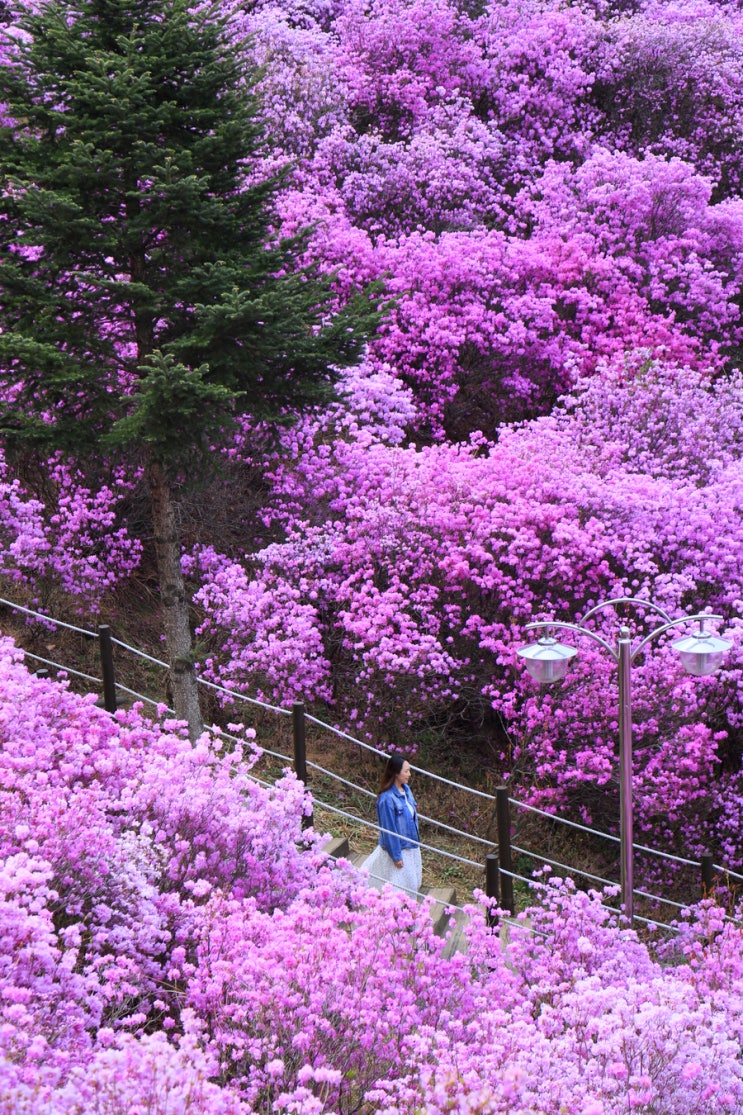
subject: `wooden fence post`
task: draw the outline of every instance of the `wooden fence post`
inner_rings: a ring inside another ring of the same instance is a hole
[[[306,755],[306,733],[305,710],[304,702],[298,701],[292,704],[294,765],[295,773],[307,789],[308,779]],[[312,814],[303,816],[302,823],[303,828],[311,827],[313,820]]]
[[[515,916],[515,905],[512,876],[504,872],[512,872],[511,839],[511,832],[509,798],[507,786],[496,787],[496,813],[500,886],[503,908],[507,909],[511,915]]]
[[[292,709],[293,727],[294,767],[298,778],[307,785],[306,746],[305,707],[303,702],[298,701],[293,703]]]
[[[117,704],[111,632],[109,625],[99,625],[98,630],[100,656],[102,671],[104,708],[110,713],[115,713],[117,709]]]

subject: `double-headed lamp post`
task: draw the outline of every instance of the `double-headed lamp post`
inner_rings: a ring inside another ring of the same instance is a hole
[[[631,665],[649,643],[671,629],[692,622],[699,623],[699,631],[670,644],[678,653],[687,672],[695,676],[705,676],[715,672],[732,643],[705,629],[707,621],[722,621],[719,615],[694,615],[672,620],[664,610],[650,601],[620,596],[591,608],[577,624],[555,621],[542,621],[529,624],[524,630],[543,630],[547,632],[536,643],[517,650],[531,676],[538,682],[544,684],[562,679],[577,651],[573,646],[559,643],[549,632],[556,630],[567,630],[592,640],[605,649],[617,664],[619,695],[619,746],[621,897],[625,915],[631,920],[633,916],[633,838]],[[620,625],[616,647],[585,626],[586,621],[603,609],[630,604],[654,613],[663,621],[633,647],[631,630],[625,625]]]

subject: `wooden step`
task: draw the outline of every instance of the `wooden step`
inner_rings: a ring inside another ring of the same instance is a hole
[[[453,915],[457,922],[452,941],[447,944],[447,952],[457,951],[464,946],[460,927],[464,919],[464,915],[457,911],[447,913],[448,908],[456,903],[456,890],[450,886],[443,887],[423,887],[418,899],[430,898],[434,901],[430,911],[436,936],[443,936],[451,929],[450,922]],[[333,860],[342,859],[348,860],[355,867],[360,868],[369,853],[351,851],[347,837],[330,838],[321,847],[321,851]]]
[[[468,916],[461,910],[458,909],[453,912],[454,925],[451,929],[451,933],[445,945],[443,952],[443,957],[448,958],[459,952],[467,952],[468,946],[464,931],[468,921]]]
[[[320,845],[320,851],[324,853],[332,859],[349,858],[349,842],[347,837],[337,837],[330,839],[326,842]]]
[[[456,903],[456,891],[452,886],[436,888],[423,888],[422,893],[423,897],[433,898],[434,902],[431,911],[431,915],[434,927],[434,933],[438,936],[443,936],[448,930],[451,915],[447,913],[447,908]]]

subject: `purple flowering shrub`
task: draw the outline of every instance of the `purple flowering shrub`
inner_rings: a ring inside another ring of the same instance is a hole
[[[605,4],[566,7],[561,3],[471,7],[442,0],[423,6],[412,0],[322,6],[265,3],[235,20],[251,56],[264,65],[265,119],[276,144],[275,158],[291,160],[292,171],[278,209],[287,230],[315,221],[311,254],[336,274],[342,295],[372,278],[381,278],[395,301],[368,354],[371,365],[388,364],[415,392],[421,407],[415,425],[428,436],[459,439],[478,429],[491,438],[500,423],[550,411],[556,397],[598,365],[640,345],[660,357],[710,370],[727,365],[740,345],[740,146],[735,138],[743,73],[739,49],[740,15],[735,6],[692,0],[606,15]]]
[[[736,6],[695,0],[670,3],[645,3],[632,15],[609,22],[595,63],[595,81],[590,97],[600,109],[603,128],[622,149],[635,152],[647,151],[683,158],[713,180],[719,196],[739,195],[743,182],[737,123],[743,96],[743,74],[740,63],[741,15]]]
[[[369,734],[412,739],[420,726],[455,712],[465,723],[490,722],[503,767],[520,793],[593,822],[616,816],[616,678],[609,657],[585,643],[564,685],[552,690],[537,689],[514,658],[525,624],[543,614],[573,617],[615,594],[651,598],[674,615],[704,607],[734,617],[743,598],[739,561],[742,389],[738,375],[709,384],[701,371],[638,356],[606,365],[548,417],[503,431],[497,446],[474,437],[469,444],[416,447],[402,443],[411,395],[357,394],[291,432],[274,472],[274,517],[286,538],[253,555],[252,581],[239,560],[203,550],[187,563],[202,579],[196,598],[205,615],[199,632],[217,649],[205,664],[208,676],[289,702],[304,690],[334,702],[338,716]],[[731,867],[741,863],[730,812],[741,793],[736,751],[741,723],[739,650],[732,651],[718,677],[692,680],[666,646],[650,652],[634,669],[636,824],[653,841],[692,855],[724,843]],[[617,622],[609,616],[596,629],[613,640]]]
[[[118,714],[116,721],[55,683],[30,678],[5,641],[3,648],[2,782],[3,786],[2,839],[8,866],[6,901],[16,900],[18,875],[27,880],[26,889],[35,895],[30,908],[41,915],[34,932],[61,996],[69,984],[81,983],[78,1006],[99,1022],[139,1028],[162,1016],[172,1021],[174,1002],[169,990],[173,947],[188,933],[194,910],[215,888],[234,897],[251,896],[258,909],[268,909],[289,899],[314,871],[314,857],[300,852],[304,789],[290,774],[268,792],[249,777],[251,741],[226,748],[224,738],[205,739],[192,748],[177,725],[152,725],[136,711]],[[49,941],[49,913],[58,936],[56,962]],[[52,1014],[53,998],[43,1007]]]
[[[374,279],[393,297],[363,366],[341,377],[338,403],[289,430],[264,468],[266,544],[247,555],[202,531],[184,557],[209,654],[201,669],[206,677],[277,701],[318,700],[358,733],[409,740],[434,725],[487,739],[518,795],[606,827],[616,815],[616,680],[609,660],[586,644],[562,687],[537,691],[515,659],[527,623],[550,613],[571,620],[614,593],[653,599],[675,615],[709,607],[741,631],[743,385],[738,373],[743,242],[739,126],[743,77],[738,6],[723,2],[480,5],[439,0],[262,0],[230,15],[249,57],[260,63],[268,168],[287,167],[276,218],[287,234],[312,223],[307,252],[332,273],[339,300]],[[112,718],[59,685],[30,677],[7,641],[0,657],[0,1115],[245,1114],[249,1111],[621,1115],[741,1113],[741,933],[711,904],[686,918],[677,945],[657,953],[614,924],[598,898],[550,881],[504,954],[474,911],[467,955],[444,960],[424,908],[366,891],[352,871],[324,867],[300,826],[307,796],[291,774],[269,791],[249,779],[252,737],[205,736],[192,746],[179,725],[132,710]],[[735,648],[716,678],[689,679],[667,647],[656,645],[634,669],[635,817],[639,837],[689,855],[713,848],[731,867],[743,867],[742,652]],[[58,457],[21,479],[3,460],[0,475],[0,574],[41,599],[51,585],[92,611],[137,568],[145,547],[125,515],[136,478],[121,471],[105,485]],[[234,481],[256,442],[246,426],[228,453]],[[616,624],[606,617],[595,629],[613,639]]]
[[[53,584],[93,613],[99,609],[102,596],[126,580],[138,566],[143,546],[119,520],[118,505],[132,486],[121,469],[109,484],[90,486],[80,471],[57,456],[45,462],[43,467],[44,485],[43,498],[35,497],[13,473],[0,454],[0,574],[13,582],[27,584],[38,593],[47,585]]]
[[[111,717],[62,685],[30,676],[9,639],[0,643],[0,939],[0,1111],[5,1115],[133,1115],[245,1115],[249,1112],[474,1112],[498,1115],[621,1115],[628,1109],[647,1115],[743,1110],[741,932],[711,901],[685,916],[677,938],[654,953],[631,930],[618,928],[598,896],[549,877],[538,885],[534,905],[512,926],[506,950],[478,907],[469,908],[468,951],[445,958],[426,908],[395,892],[370,890],[349,864],[330,869],[301,827],[306,794],[289,774],[270,790],[249,781],[251,744],[208,735],[191,745],[181,724],[147,719],[137,709]]]

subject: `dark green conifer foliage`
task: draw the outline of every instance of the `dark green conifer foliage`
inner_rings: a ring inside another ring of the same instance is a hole
[[[0,429],[7,442],[20,439],[80,454],[120,449],[141,456],[147,470],[176,707],[196,731],[199,723],[173,492],[175,475],[198,474],[238,413],[276,422],[330,397],[336,368],[357,362],[376,319],[373,300],[363,297],[335,311],[328,279],[297,265],[302,239],[277,240],[271,226],[276,177],[260,180],[260,158],[265,139],[259,127],[252,79],[217,8],[191,7],[183,0],[54,0],[18,20],[24,34],[0,72],[0,102],[13,123],[0,128],[0,381],[17,392],[0,417]],[[180,693],[181,676],[190,696]]]

